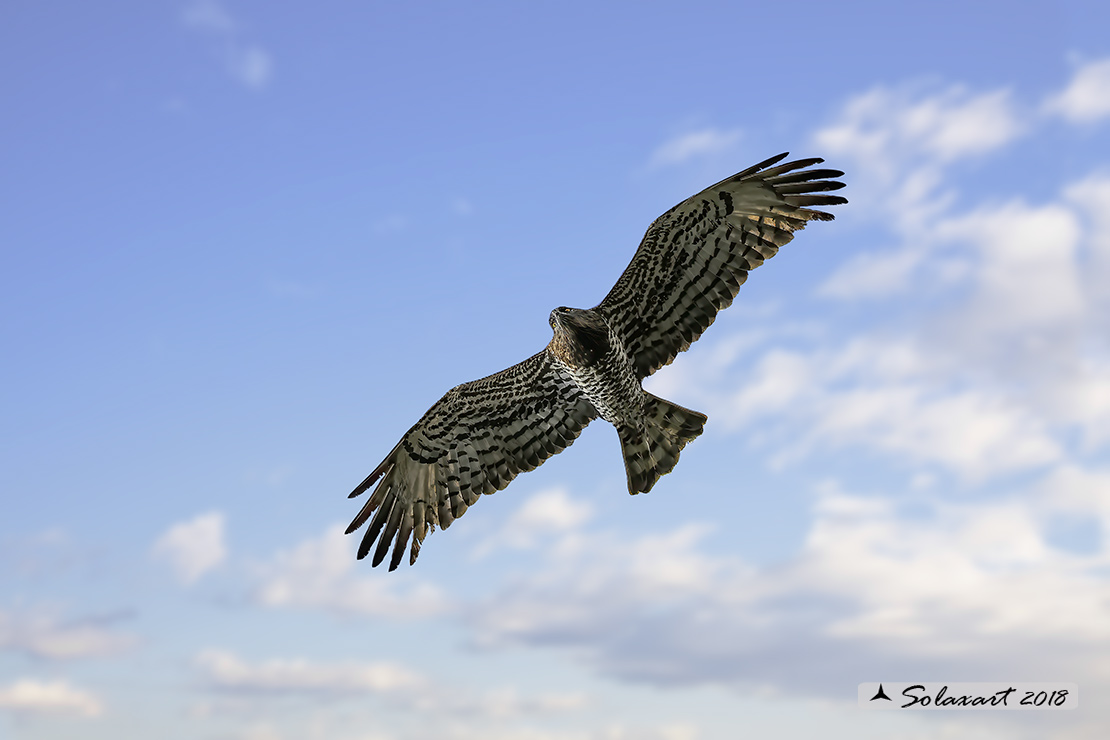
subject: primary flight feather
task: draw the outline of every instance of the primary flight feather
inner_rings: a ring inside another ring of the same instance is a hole
[[[707,417],[647,393],[640,382],[686,350],[733,300],[750,271],[770,258],[811,220],[833,220],[833,215],[810,207],[846,204],[845,198],[827,193],[841,188],[842,171],[811,168],[824,160],[816,158],[782,163],[784,152],[707,188],[669,210],[651,224],[632,260],[608,295],[593,309],[556,308],[549,316],[554,338],[543,351],[499,373],[451,388],[401,439],[385,459],[349,496],[356,497],[378,484],[348,528],[347,534],[370,522],[357,553],[360,559],[373,552],[373,566],[380,565],[392,547],[389,570],[397,568],[411,539],[409,562],[414,564],[424,538],[437,524],[445,529],[482,495],[502,489],[520,472],[531,470],[572,443],[586,425],[599,416],[615,425],[622,445],[629,493],[646,492],[677,463],[681,449],[701,433]]]

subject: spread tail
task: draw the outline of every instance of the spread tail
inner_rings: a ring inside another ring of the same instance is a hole
[[[671,471],[677,463],[681,449],[689,442],[701,434],[707,417],[700,413],[684,408],[645,392],[645,417],[644,432],[625,426],[618,427],[625,463],[629,493],[634,494],[649,491],[661,476]]]

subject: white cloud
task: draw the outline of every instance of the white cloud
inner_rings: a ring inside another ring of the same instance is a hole
[[[480,557],[500,547],[528,548],[534,547],[545,538],[578,528],[592,517],[593,509],[589,504],[571,498],[564,488],[556,488],[537,493],[528,498],[505,523],[499,530],[490,536],[475,549],[475,554]]]
[[[1079,67],[1069,85],[1062,91],[1046,100],[1044,110],[1048,113],[1060,116],[1072,123],[1088,124],[1110,116],[1110,58],[1090,62]]]
[[[417,690],[425,679],[398,665],[384,662],[370,663],[321,663],[304,660],[270,660],[251,665],[228,651],[209,649],[200,653],[195,662],[206,680],[216,688],[260,692],[382,693],[401,690]]]
[[[657,148],[651,156],[649,166],[654,167],[682,164],[696,157],[721,153],[735,146],[743,134],[740,129],[721,130],[716,128],[707,128],[678,136],[665,142]]]
[[[604,673],[634,681],[668,685],[766,685],[802,694],[839,695],[846,675],[935,673],[939,665],[962,675],[981,675],[985,665],[997,674],[1054,675],[1061,670],[1099,686],[1110,680],[1093,645],[1110,645],[1110,586],[1102,574],[1110,559],[1110,541],[1091,556],[1077,556],[1048,543],[1041,510],[1054,496],[1036,490],[991,503],[955,504],[917,497],[918,514],[908,518],[893,499],[850,495],[827,483],[820,489],[813,511],[814,519],[801,552],[786,562],[756,568],[732,556],[711,555],[704,543],[707,530],[685,526],[666,532],[630,537],[586,530],[573,533],[574,548],[555,542],[536,568],[475,608],[469,620],[477,642],[487,647],[511,645],[562,646]],[[1102,478],[1071,474],[1076,506],[1084,506]],[[1099,501],[1104,517],[1110,510],[1103,494]],[[798,660],[811,668],[799,672]]]
[[[970,245],[979,251],[980,259],[973,276],[976,287],[975,297],[961,313],[964,321],[971,321],[979,332],[1028,332],[1046,328],[1056,329],[1081,321],[1085,303],[1077,251],[1080,231],[1076,215],[1066,206],[1055,204],[1036,207],[1015,201],[1001,206],[977,209],[964,215],[944,220],[937,228],[938,237]]]
[[[814,133],[814,146],[835,165],[850,172],[851,201],[856,213],[869,213],[877,222],[885,222],[894,232],[911,241],[927,236],[933,219],[950,207],[956,195],[946,178],[947,170],[957,162],[996,152],[1016,140],[1026,131],[1008,90],[975,93],[959,85],[932,92],[904,85],[900,88],[879,87],[848,100],[833,122]]]
[[[820,404],[812,437],[834,446],[855,444],[905,456],[917,462],[941,464],[963,475],[978,479],[991,475],[1026,469],[1058,460],[1063,454],[1040,420],[1009,400],[978,390],[941,392],[934,395],[926,385],[917,383],[885,383],[879,387],[863,387],[841,392],[828,393]]]
[[[818,296],[847,300],[889,298],[907,290],[913,271],[919,267],[924,258],[923,250],[910,248],[893,251],[856,254],[830,276],[818,289]]]
[[[747,377],[740,390],[736,391],[724,406],[712,404],[719,412],[724,409],[726,422],[741,424],[754,420],[769,413],[773,414],[793,405],[798,400],[813,389],[815,368],[802,356],[796,352],[772,349],[760,358],[758,365]]]
[[[155,557],[169,562],[182,582],[190,585],[224,562],[227,556],[227,550],[224,539],[224,515],[219,512],[211,512],[174,525],[157,540],[152,551]]]
[[[848,155],[860,160],[877,158],[880,168],[898,163],[884,160],[916,155],[925,155],[943,161],[984,154],[1002,147],[1017,138],[1023,130],[1007,89],[975,94],[960,86],[954,86],[929,95],[919,95],[911,89],[876,88],[849,101],[836,122],[818,132],[815,137],[817,143],[832,154]]]
[[[535,494],[526,501],[509,520],[508,529],[517,534],[525,541],[531,541],[536,535],[570,530],[579,526],[591,518],[593,509],[589,504],[572,499],[564,489],[554,489]]]
[[[708,530],[703,526],[685,526],[667,533],[647,535],[631,541],[619,540],[610,533],[585,539],[580,532],[569,532],[550,546],[545,562],[524,579],[514,581],[511,588],[480,604],[472,614],[472,625],[477,643],[488,646],[524,641],[539,644],[577,644],[594,640],[621,642],[626,626],[637,621],[630,612],[634,603],[644,608],[645,613],[666,613],[676,605],[691,602],[725,579],[729,564],[706,557],[695,549]]]
[[[931,518],[912,522],[899,515],[890,499],[868,499],[830,492],[820,500],[818,516],[795,574],[803,585],[842,596],[850,593],[858,610],[826,625],[830,636],[886,641],[913,652],[958,654],[990,649],[994,638],[1026,642],[1029,660],[1055,661],[1049,646],[1058,641],[1078,653],[1091,644],[1110,641],[1110,586],[1099,575],[1099,565],[1106,562],[1106,552],[1093,559],[1078,558],[1048,546],[1035,502],[1016,497],[990,504],[934,505]],[[1096,676],[1099,668],[1075,654],[1076,670]],[[1037,657],[1039,640],[1044,654]]]
[[[386,579],[357,575],[354,544],[357,540],[344,534],[345,527],[340,524],[330,528],[319,537],[306,540],[288,551],[279,553],[260,568],[256,599],[265,606],[323,609],[334,613],[412,618],[439,614],[448,608],[447,600],[440,590],[426,583],[415,582],[400,574],[398,578]]]
[[[134,637],[106,629],[104,624],[114,618],[89,618],[62,620],[52,613],[42,611],[21,613],[7,613],[0,610],[0,650],[13,650],[40,658],[59,660],[115,655],[128,649],[136,643]]]
[[[1110,175],[1099,173],[1079,180],[1067,186],[1064,191],[1064,202],[1077,210],[1084,223],[1084,233],[1089,260],[1085,264],[1084,273],[1088,275],[1093,286],[1106,285],[1110,280]],[[1094,298],[1110,302],[1110,291],[1094,290],[1090,292]],[[1109,162],[1103,167],[1110,166]]]
[[[41,682],[24,678],[6,687],[0,687],[0,708],[21,713],[48,714],[76,714],[88,717],[95,717],[103,714],[103,705],[92,693],[75,688],[64,681]]]
[[[281,733],[273,723],[264,721],[255,723],[243,729],[240,734],[241,740],[281,740],[288,736]]]
[[[1087,449],[1095,449],[1110,442],[1110,349],[1104,339],[1110,335],[1110,292],[1105,287],[1110,284],[1110,175],[1096,174],[1077,181],[1064,189],[1064,201],[1076,209],[1083,227],[1080,236],[1080,250],[1076,261],[1085,300],[1082,329],[1071,333],[1081,351],[1073,353],[1075,361],[1069,372],[1052,386],[1053,402],[1064,418],[1074,419],[1083,425]]]
[[[1098,520],[1104,535],[1103,552],[1110,553],[1110,470],[1102,469],[1089,469],[1074,465],[1065,465],[1055,469],[1037,484],[1036,489],[1037,500],[1042,509],[1050,512],[1059,511],[1087,514]]]
[[[938,465],[966,479],[977,480],[1015,471],[1027,470],[1061,459],[1063,452],[1049,421],[1025,399],[988,386],[969,386],[961,381],[959,360],[912,335],[899,338],[883,336],[849,338],[838,348],[785,349],[772,345],[759,352],[736,356],[735,362],[723,365],[687,363],[667,370],[675,383],[698,390],[700,407],[713,409],[713,418],[748,436],[749,443],[770,451],[769,461],[778,466],[819,450],[865,449],[916,463]]]
[[[998,149],[1014,140],[1022,132],[1008,91],[998,91],[967,97],[961,91],[951,90],[942,96],[919,104],[906,112],[903,124],[906,137],[919,139],[927,151],[945,160],[977,155]]]
[[[272,695],[296,694],[335,697],[365,694],[389,697],[389,705],[427,714],[498,718],[558,714],[576,711],[588,702],[582,693],[543,693],[532,696],[522,695],[513,688],[494,688],[477,690],[475,686],[442,685],[423,675],[391,662],[326,662],[303,659],[273,659],[251,663],[228,651],[208,649],[196,656],[195,665],[209,687],[216,690],[241,694]]]
[[[227,71],[233,78],[249,89],[261,90],[268,86],[273,76],[273,59],[271,54],[258,44],[241,41],[242,27],[219,0],[194,0],[182,10],[182,22],[188,27],[210,38],[214,43]]]

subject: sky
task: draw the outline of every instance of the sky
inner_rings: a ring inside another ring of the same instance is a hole
[[[720,740],[741,737],[925,740],[1094,740],[1110,720],[1110,477],[1110,13],[1103,3],[504,3],[262,2],[246,0],[6,3],[0,11],[0,455],[0,738],[326,739]],[[345,496],[446,389],[521,361],[547,344],[552,307],[595,305],[612,286],[654,217],[709,184],[782,151],[825,158],[847,185],[834,222],[814,224],[756,272],[695,347],[645,383],[651,392],[709,415],[705,432],[648,495],[628,497],[616,434],[599,420],[572,446],[425,540],[418,564],[390,573],[355,560],[355,540],[341,533],[361,504]],[[1066,712],[868,712],[855,706],[858,683],[878,681],[1076,682],[1081,708]]]

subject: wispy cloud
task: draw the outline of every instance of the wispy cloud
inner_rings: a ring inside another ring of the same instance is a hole
[[[442,613],[449,605],[441,591],[429,584],[398,579],[386,580],[369,575],[357,575],[353,538],[344,535],[344,525],[335,525],[318,537],[308,539],[291,549],[277,554],[258,569],[257,601],[264,606],[319,609],[333,613],[411,618]]]
[[[64,681],[40,681],[24,679],[5,687],[0,687],[0,709],[29,714],[75,714],[87,717],[97,717],[103,713],[103,704],[93,693],[76,688]]]
[[[953,505],[923,498],[916,504],[927,513],[907,518],[891,498],[848,494],[831,482],[820,486],[804,548],[794,559],[768,567],[754,567],[733,556],[711,555],[706,530],[687,525],[663,532],[630,537],[588,529],[576,531],[573,549],[554,542],[538,566],[471,612],[470,623],[479,645],[561,645],[608,674],[639,682],[675,685],[712,683],[774,685],[799,692],[831,695],[840,691],[839,680],[877,666],[907,672],[934,669],[939,659],[955,671],[990,665],[992,670],[1052,673],[1066,667],[1074,675],[1096,678],[1103,670],[1089,645],[1110,643],[1110,587],[1100,573],[1110,560],[1110,547],[1105,542],[1097,553],[1079,557],[1051,545],[1045,537],[1044,510],[1056,508],[1059,482],[1000,502]],[[1108,523],[1105,502],[1095,511],[1088,498],[1107,473],[1072,476],[1073,504]],[[811,666],[826,665],[835,669],[798,672],[794,656]]]
[[[155,558],[167,561],[184,584],[191,584],[223,563],[228,555],[224,537],[225,521],[222,512],[210,512],[172,526],[154,544],[152,551]]]
[[[855,339],[834,350],[812,345],[808,350],[770,346],[753,355],[738,356],[735,363],[701,368],[686,364],[674,369],[670,381],[694,390],[694,405],[715,410],[714,417],[738,431],[757,432],[757,447],[768,451],[769,462],[781,466],[821,450],[861,449],[917,464],[935,465],[971,481],[1026,470],[1060,460],[1064,454],[1047,418],[1029,406],[1028,400],[990,387],[967,387],[944,373],[949,356],[938,357],[912,340],[877,336]]]
[[[918,246],[885,252],[873,252],[854,255],[831,275],[818,289],[818,294],[824,297],[846,300],[889,298],[902,292],[909,286],[912,273],[919,268],[926,257],[925,251]]]
[[[592,517],[593,509],[588,503],[571,498],[564,488],[556,488],[534,494],[509,518],[499,530],[486,538],[475,550],[475,555],[481,557],[501,547],[520,548],[536,547],[543,539],[576,529]]]
[[[182,11],[182,22],[188,27],[206,36],[214,43],[228,73],[236,80],[249,89],[261,90],[268,86],[273,76],[273,60],[271,54],[261,46],[255,43],[244,41],[242,27],[219,0],[192,0]]]
[[[962,86],[953,86],[942,90],[923,94],[911,88],[879,87],[851,99],[843,108],[838,120],[817,132],[816,142],[831,154],[848,155],[862,159],[876,156],[894,166],[907,156],[923,154],[945,161],[984,154],[998,149],[1014,140],[1023,130],[1009,90],[975,93]]]
[[[36,611],[12,612],[0,611],[0,650],[10,650],[45,659],[58,660],[111,656],[130,649],[136,642],[135,637],[110,630],[107,625],[119,620],[119,615],[62,619],[50,611]]]
[[[420,676],[393,663],[321,663],[304,660],[270,660],[254,664],[247,663],[234,654],[226,651],[207,649],[197,657],[196,664],[206,681],[216,688],[257,692],[382,693],[400,690],[415,690],[424,682]]]
[[[973,249],[976,260],[967,280],[974,286],[974,297],[966,307],[965,318],[978,335],[1001,338],[1017,332],[1027,335],[1048,329],[1055,331],[1083,324],[1088,290],[1099,291],[1101,286],[1084,286],[1082,276],[1080,241],[1083,235],[1078,214],[1062,202],[1033,205],[1015,200],[1004,204],[983,207],[937,222],[936,234],[939,239]],[[1036,274],[1036,290],[1030,290],[1030,274]]]
[[[0,573],[9,573],[36,579],[81,570],[88,571],[96,566],[100,559],[96,551],[74,541],[70,534],[63,528],[54,527],[42,531],[25,533],[17,536],[0,539]]]
[[[661,144],[650,157],[649,167],[657,167],[682,164],[694,158],[725,152],[735,146],[742,136],[742,131],[738,129],[723,130],[710,127],[680,135]]]
[[[898,87],[879,87],[850,99],[833,120],[814,134],[814,145],[824,157],[836,162],[839,168],[851,171],[852,203],[856,212],[867,211],[878,221],[885,221],[909,241],[923,238],[932,219],[949,207],[956,194],[947,173],[958,162],[981,157],[1006,147],[1029,130],[1009,90],[977,92],[958,85],[936,90],[925,90],[909,85]],[[843,284],[838,291],[842,295],[848,291]]]
[[[1081,253],[1086,258],[1083,262],[1083,273],[1089,277],[1092,286],[1105,285],[1110,281],[1110,174],[1100,172],[1073,182],[1065,188],[1063,195],[1066,206],[1073,209],[1081,225]],[[1090,299],[1097,301],[1110,301],[1110,291],[1095,290],[1086,292]]]
[[[389,697],[391,705],[426,713],[495,718],[562,713],[579,709],[588,701],[583,694],[542,693],[534,696],[521,695],[511,688],[483,690],[469,687],[441,685],[429,677],[392,662],[368,662],[352,661],[332,662],[301,659],[272,659],[251,663],[228,651],[208,649],[198,655],[194,663],[205,683],[213,690],[260,696],[273,695],[299,695],[325,697],[372,695]]]
[[[1046,113],[1059,116],[1072,123],[1081,124],[1090,124],[1110,116],[1110,58],[1088,62],[1080,66],[1076,71],[1069,85],[1062,91],[1049,97],[1045,102],[1043,108]]]

